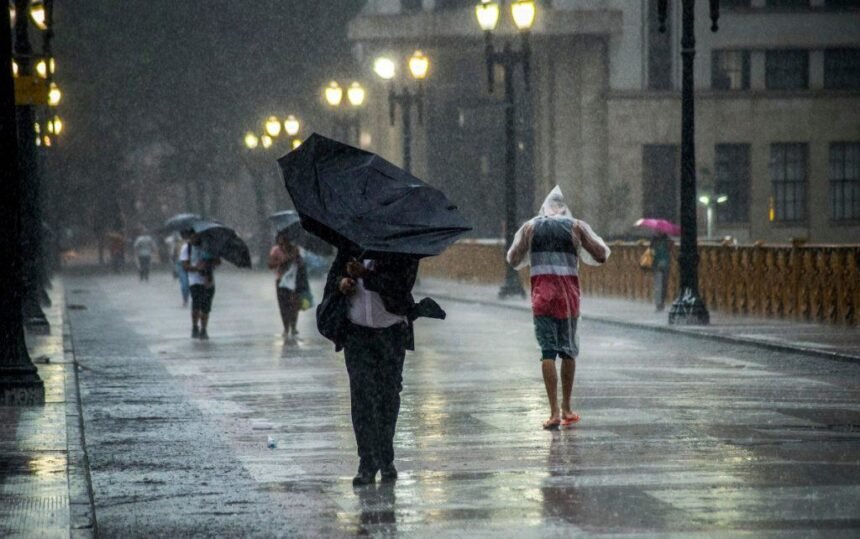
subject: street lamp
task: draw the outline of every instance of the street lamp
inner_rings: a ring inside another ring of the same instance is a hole
[[[248,149],[252,150],[257,148],[259,144],[259,137],[253,132],[250,131],[245,134],[244,141],[245,145]]]
[[[695,45],[695,0],[680,0],[682,8],[682,32],[681,45],[682,67],[681,154],[681,240],[679,259],[680,273],[679,295],[671,307],[668,320],[670,324],[691,324],[705,325],[709,323],[709,313],[703,300],[699,295],[698,278],[697,221],[695,153],[694,65]],[[657,0],[659,31],[665,33],[668,11],[668,0]],[[709,0],[712,33],[718,30],[717,22],[719,17],[719,0]]]
[[[281,129],[281,121],[275,116],[269,116],[264,123],[264,128],[266,133],[271,137],[276,137],[280,135]]]
[[[515,120],[516,116],[513,74],[517,64],[522,66],[526,90],[529,90],[531,49],[529,41],[529,34],[535,20],[536,8],[533,0],[521,0],[511,3],[511,16],[521,37],[520,51],[514,50],[510,41],[506,40],[501,50],[495,49],[492,33],[496,28],[500,15],[500,3],[492,0],[483,0],[474,8],[478,23],[485,35],[485,58],[489,93],[494,92],[495,66],[502,66],[504,79],[505,127],[506,138],[505,147],[505,243],[506,249],[510,248],[517,228],[516,187],[516,141]],[[525,292],[516,271],[510,265],[506,265],[505,281],[499,291],[499,298],[514,295],[524,296]]]
[[[412,164],[411,160],[412,117],[411,110],[414,105],[417,109],[419,125],[423,124],[423,107],[424,95],[423,82],[428,75],[430,64],[429,58],[420,50],[415,50],[407,63],[412,78],[417,81],[417,91],[413,94],[407,85],[404,85],[402,91],[397,93],[393,79],[396,73],[396,65],[394,61],[386,57],[378,57],[374,63],[374,70],[381,79],[389,81],[389,92],[388,96],[390,124],[395,125],[396,106],[400,105],[403,125],[402,134],[403,162],[404,169],[411,173]]]
[[[713,237],[713,231],[714,211],[717,205],[726,203],[728,200],[728,195],[706,195],[708,194],[699,196],[698,200],[706,209],[707,238],[710,239]]]
[[[298,119],[293,115],[289,115],[283,122],[284,130],[288,136],[292,137],[298,134],[300,127],[300,123]]]
[[[360,128],[360,119],[357,111],[364,105],[366,98],[366,90],[358,81],[352,81],[345,91],[337,81],[332,80],[324,89],[324,97],[326,102],[334,111],[334,123],[336,135],[349,143],[351,138],[351,132],[355,132],[357,141]],[[346,92],[346,101],[342,100]],[[351,108],[354,112],[348,112]]]

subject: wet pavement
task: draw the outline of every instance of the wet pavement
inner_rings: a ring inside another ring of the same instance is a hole
[[[594,534],[840,536],[857,536],[860,522],[860,365],[730,343],[587,321],[582,322],[574,407],[584,419],[573,429],[549,433],[539,427],[547,412],[530,316],[527,311],[473,303],[442,302],[450,315],[445,322],[420,321],[416,328],[417,351],[407,355],[402,409],[395,442],[400,479],[394,487],[351,488],[357,460],[349,416],[348,383],[342,356],[314,332],[312,313],[300,316],[301,343],[283,345],[271,277],[260,273],[221,272],[208,341],[190,340],[188,312],[180,307],[178,288],[168,274],[155,274],[147,285],[131,275],[65,278],[77,361],[99,531],[103,537],[186,536],[348,536],[357,535],[546,537]],[[275,450],[265,447],[269,435],[278,441]]]
[[[92,505],[86,472],[86,458],[81,438],[79,409],[72,348],[64,318],[62,282],[58,281],[51,293],[53,305],[44,309],[51,328],[47,333],[27,335],[29,352],[45,387],[45,406],[0,407],[0,537],[17,537],[84,538],[93,536],[94,528]]]

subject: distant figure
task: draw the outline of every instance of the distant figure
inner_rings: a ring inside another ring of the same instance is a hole
[[[595,234],[586,222],[573,218],[559,187],[555,187],[544,202],[538,216],[528,221],[519,229],[507,254],[507,262],[517,269],[531,265],[531,296],[536,338],[541,350],[542,373],[550,405],[550,417],[543,424],[543,429],[556,429],[579,421],[580,416],[571,409],[571,397],[576,365],[576,358],[579,354],[577,328],[580,311],[580,293],[578,269],[580,259],[592,265],[599,265],[607,260],[610,250],[599,236]],[[562,359],[561,372],[563,397],[560,411],[557,398],[557,375],[555,361],[558,356]]]
[[[276,243],[270,251],[268,259],[268,267],[276,273],[276,289],[278,304],[283,326],[283,337],[295,339],[298,334],[296,326],[301,303],[300,293],[308,286],[307,272],[298,248],[292,244],[284,233],[279,233],[276,239]]]
[[[135,252],[139,274],[140,281],[148,281],[150,271],[152,255],[155,249],[155,243],[151,236],[144,231],[134,240],[133,247]]]
[[[111,266],[114,273],[120,273],[124,267],[125,261],[125,236],[120,232],[108,232],[109,250],[111,261]]]
[[[175,234],[170,236],[166,241],[168,245],[170,254],[170,259],[173,266],[174,277],[178,279],[179,283],[182,300],[182,307],[187,307],[190,294],[190,289],[188,273],[184,268],[180,257],[183,246],[188,240],[193,231],[187,230],[182,230],[178,238]]]
[[[213,257],[203,249],[201,239],[198,234],[192,233],[188,241],[182,248],[180,258],[183,268],[188,274],[192,304],[191,308],[192,328],[191,337],[205,340],[209,338],[207,331],[209,318],[215,293],[214,268],[220,264],[220,259]]]
[[[663,233],[659,233],[652,238],[650,245],[653,255],[653,262],[652,266],[653,276],[653,292],[655,307],[657,312],[663,311],[665,307],[665,301],[667,286],[670,264],[674,248],[674,244],[667,234]]]

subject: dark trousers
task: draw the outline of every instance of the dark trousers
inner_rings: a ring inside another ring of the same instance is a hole
[[[150,268],[151,262],[151,258],[146,256],[139,256],[138,259],[139,272],[139,276],[141,281],[148,281],[149,279]]]
[[[287,288],[277,287],[277,298],[280,313],[285,333],[292,329],[295,332],[299,309],[299,297],[296,291]]]
[[[400,406],[400,392],[402,388],[402,372],[405,356],[405,325],[399,324],[388,328],[374,329],[351,325],[344,343],[344,352],[350,383],[352,421],[362,468],[375,469],[393,462],[394,458],[393,440]]]

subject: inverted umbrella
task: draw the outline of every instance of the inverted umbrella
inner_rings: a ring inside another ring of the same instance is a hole
[[[203,219],[200,215],[192,213],[179,213],[167,219],[159,230],[160,234],[168,234],[190,229],[192,227],[193,223]]]
[[[199,220],[192,223],[191,227],[197,235],[201,238],[203,249],[212,256],[225,259],[238,267],[251,268],[251,261],[249,249],[243,240],[238,236],[234,230],[216,221]]]
[[[324,256],[328,256],[332,254],[332,249],[330,245],[319,238],[310,234],[302,228],[300,216],[293,210],[278,211],[268,217],[279,234],[285,234],[289,241],[305,249]]]
[[[357,248],[368,255],[397,253],[419,257],[438,255],[461,235],[471,229],[454,204],[441,192],[375,154],[332,140],[315,133],[297,149],[278,160],[283,172],[286,187],[300,216],[302,227],[339,248]]]
[[[680,236],[681,232],[681,227],[665,219],[645,218],[636,221],[635,226],[652,230],[658,232],[664,233],[671,236]]]

